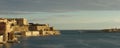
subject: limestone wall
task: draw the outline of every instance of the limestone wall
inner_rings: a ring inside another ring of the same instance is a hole
[[[0,34],[4,34],[4,33],[6,29],[6,23],[4,22],[0,22]]]
[[[40,36],[39,31],[27,31],[29,32],[25,32],[25,36]]]
[[[13,26],[13,31],[29,31],[28,26],[26,25],[22,26]]]
[[[0,36],[0,43],[3,42],[3,36]]]

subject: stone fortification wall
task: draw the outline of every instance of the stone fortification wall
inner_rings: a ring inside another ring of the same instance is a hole
[[[53,35],[58,35],[61,33],[56,31],[55,30],[54,28],[49,26],[49,24],[35,24],[31,23],[33,24],[28,24],[28,21],[26,19],[22,18],[0,18],[0,35],[3,35],[3,41],[8,42],[6,41],[13,40],[15,37],[15,35],[13,34],[17,33],[21,33],[22,35],[29,36],[40,36]]]
[[[20,32],[25,31],[29,31],[28,27],[30,26],[26,25],[21,26],[17,25],[18,26],[13,26],[13,31],[20,31],[18,32],[22,31]]]

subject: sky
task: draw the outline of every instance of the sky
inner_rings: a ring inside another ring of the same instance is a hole
[[[120,28],[120,0],[0,0],[0,17],[7,18],[24,18],[28,19],[29,22],[38,23],[42,24],[45,23],[49,24],[57,29],[62,30],[68,30],[85,29],[101,29],[112,28],[116,28],[114,27]]]

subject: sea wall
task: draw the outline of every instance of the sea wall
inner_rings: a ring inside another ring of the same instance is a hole
[[[56,35],[60,35],[60,32],[58,31],[41,31],[43,32],[37,31],[26,31],[28,32],[24,32],[23,36],[45,36]]]
[[[27,33],[26,31],[24,35],[27,36],[39,36],[39,34],[40,36],[39,31],[28,31]]]

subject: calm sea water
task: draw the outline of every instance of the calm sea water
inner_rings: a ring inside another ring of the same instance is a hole
[[[14,43],[12,44],[8,43],[10,44],[1,45],[0,47],[3,48],[120,48],[120,33],[104,33],[101,31],[90,31],[76,30],[62,30],[61,33],[63,33],[59,36],[53,36],[39,37],[34,37],[20,38],[21,43],[20,41],[20,43]]]

